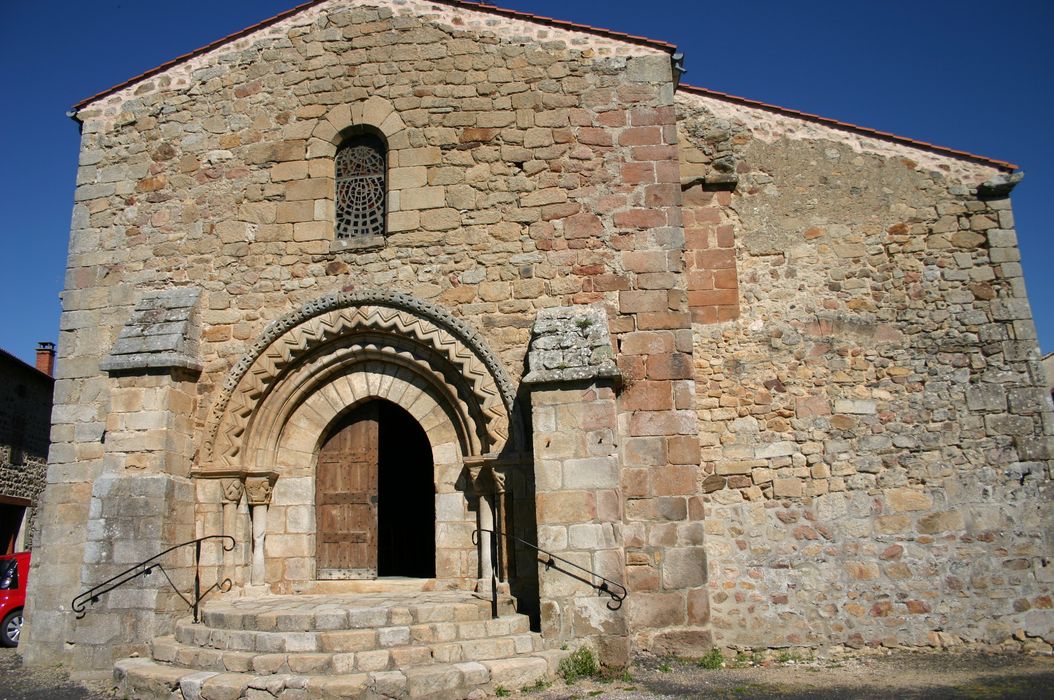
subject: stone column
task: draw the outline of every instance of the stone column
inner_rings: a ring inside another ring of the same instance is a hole
[[[506,574],[503,567],[502,552],[505,537],[501,503],[505,492],[505,478],[494,462],[496,458],[492,457],[466,459],[466,465],[473,488],[478,498],[478,523],[479,533],[478,544],[479,578],[477,585],[477,591],[489,592],[493,585],[507,593]]]
[[[266,584],[266,568],[265,551],[267,524],[267,513],[276,476],[272,474],[248,476],[245,480],[245,490],[251,510],[252,534],[252,557],[250,582],[254,586],[261,586]]]
[[[478,514],[479,526],[479,568],[480,584],[490,581],[494,575],[493,549],[494,533],[494,519],[490,501],[488,496],[480,493]]]
[[[223,493],[222,516],[222,534],[232,536],[238,542],[238,507],[245,490],[243,482],[240,478],[228,478],[221,481]],[[237,557],[239,549],[237,545],[230,550],[224,550],[222,556],[222,566],[219,580],[230,578],[233,584],[238,577],[237,570]]]
[[[543,310],[536,321],[529,359],[530,371],[523,381],[531,387],[537,526],[540,547],[582,568],[578,569],[555,559],[551,565],[540,564],[539,577],[542,631],[545,638],[556,641],[588,639],[606,666],[623,666],[629,662],[629,639],[621,605],[588,584],[602,582],[589,571],[621,584],[625,581],[619,458],[615,439],[617,432],[615,385],[619,376],[613,363],[605,313],[591,306]]]
[[[506,478],[504,474],[491,467],[491,479],[493,486],[491,497],[492,501],[492,511],[497,541],[495,549],[496,559],[493,564],[496,568],[498,580],[503,583],[507,582],[509,576],[507,552],[509,543],[508,537],[505,508],[506,488],[505,489]]]

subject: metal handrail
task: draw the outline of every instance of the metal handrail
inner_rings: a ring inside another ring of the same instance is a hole
[[[87,611],[86,605],[96,604],[101,596],[141,576],[147,576],[156,568],[161,571],[172,588],[187,605],[193,609],[195,623],[199,622],[199,605],[202,599],[214,590],[229,591],[233,583],[229,577],[215,583],[203,593],[201,592],[200,571],[201,543],[207,540],[216,539],[223,540],[223,551],[233,551],[237,541],[230,535],[209,535],[179,544],[173,546],[141,562],[77,595],[71,602],[71,608],[76,614],[77,619],[83,618]],[[190,600],[178,590],[159,559],[172,551],[190,545],[195,545],[194,601]]]
[[[548,558],[544,562],[546,570],[555,569],[590,586],[602,594],[610,595],[611,599],[606,605],[611,610],[617,610],[621,608],[622,602],[628,595],[628,590],[621,584],[566,559],[541,548],[536,544],[514,535],[505,536],[533,549]],[[478,528],[472,533],[472,541],[474,545],[479,546],[479,532],[486,532],[492,534],[492,547],[496,547],[494,542],[499,534],[493,530]],[[587,579],[563,569],[556,565],[557,560],[592,577]],[[599,579],[602,583],[595,583],[592,579]],[[496,567],[498,562],[494,561],[491,566]],[[620,589],[621,593],[617,592],[613,587]]]

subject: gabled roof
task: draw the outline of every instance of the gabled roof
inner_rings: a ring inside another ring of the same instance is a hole
[[[949,156],[1008,171],[1017,170],[1018,166],[1012,163],[937,145],[841,121],[686,84],[679,84],[677,90],[766,110],[874,138],[891,141],[942,155]],[[474,2],[467,0],[430,0],[434,3],[553,27],[559,29],[585,33],[663,51],[672,54],[676,53],[676,46],[666,42],[592,26],[504,8],[482,2]],[[74,104],[74,110],[78,111],[96,101],[194,58],[330,0],[309,0],[309,1],[182,55]]]
[[[906,137],[813,114],[749,99],[682,83],[678,88],[679,91],[712,98],[818,123],[834,128],[874,138],[896,142],[915,148],[939,154],[967,160],[1003,170],[1017,170],[1018,166],[1012,163],[920,141]]]
[[[670,43],[606,29],[503,8],[488,4],[463,0],[430,0],[437,4],[501,16],[570,31],[576,31],[672,53],[676,51],[676,47]],[[330,0],[311,0],[304,3],[171,60],[81,101],[73,106],[74,110],[80,110],[99,99],[103,98],[191,59],[239,39]]]
[[[26,372],[26,376],[32,376],[44,381],[54,382],[54,378],[36,367],[24,361],[18,357],[0,348],[0,365],[5,364],[16,367]]]

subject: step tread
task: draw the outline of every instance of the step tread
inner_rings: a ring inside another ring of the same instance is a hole
[[[492,601],[487,597],[461,591],[428,591],[407,595],[381,594],[270,596],[224,599],[207,603],[202,612],[202,620],[208,626],[221,629],[287,632],[391,626],[438,622],[476,621],[488,619],[492,616]],[[498,601],[498,612],[502,615],[515,614],[515,602],[510,596],[502,596]]]
[[[175,637],[182,644],[221,649],[272,651],[312,651],[324,649],[328,644],[337,643],[343,638],[349,639],[375,637],[378,646],[388,647],[417,642],[438,642],[485,638],[508,634],[529,632],[529,618],[515,613],[492,619],[460,621],[424,622],[407,625],[387,625],[380,627],[325,628],[298,632],[245,629],[234,630],[186,621],[177,623]]]
[[[511,688],[524,687],[549,676],[549,663],[544,656],[519,656],[510,658],[485,661],[442,664],[398,670],[325,675],[292,673],[263,676],[254,673],[214,672],[164,664],[151,659],[136,658],[119,660],[114,667],[114,676],[120,687],[126,694],[162,697],[179,688],[185,697],[239,697],[246,688],[265,690],[277,697],[284,689],[305,690],[308,696],[320,694],[351,698],[372,694],[390,697],[463,696],[475,688],[484,686],[489,689],[501,685]]]
[[[324,644],[322,648],[271,649],[265,645],[253,650],[212,648],[183,643],[173,636],[155,638],[152,645],[152,658],[157,661],[219,672],[252,672],[263,675],[291,672],[298,673],[338,673],[407,668],[437,664],[487,660],[537,652],[544,648],[544,642],[536,632],[524,631],[507,634],[496,634],[485,637],[445,641],[423,641],[386,647],[376,645],[376,639]]]

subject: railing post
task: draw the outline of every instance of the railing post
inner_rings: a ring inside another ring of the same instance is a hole
[[[493,564],[491,568],[492,608],[492,616],[495,620],[499,616],[498,605],[498,583],[497,564],[498,538],[496,532],[492,532],[490,539],[492,560]]]
[[[203,596],[214,590],[225,592],[230,590],[232,583],[229,578],[219,580],[207,589],[204,594],[201,593],[200,570],[201,546],[203,541],[217,539],[222,541],[224,552],[233,550],[237,543],[234,537],[227,535],[209,535],[175,545],[82,592],[73,598],[70,605],[71,609],[76,615],[77,619],[83,618],[86,613],[86,605],[98,602],[100,596],[124,585],[140,577],[149,575],[155,568],[161,571],[178,596],[193,610],[195,622],[200,622],[199,603]],[[191,544],[195,545],[194,580],[194,601],[190,600],[178,589],[161,563],[161,559],[171,552]]]
[[[201,542],[199,538],[195,543],[195,562],[194,593],[193,618],[195,624],[200,622],[199,618],[200,590],[200,568]]]

